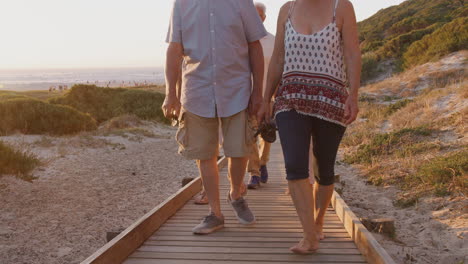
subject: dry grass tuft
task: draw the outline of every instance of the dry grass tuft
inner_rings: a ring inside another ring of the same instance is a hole
[[[110,131],[111,130],[119,129],[132,128],[143,124],[140,118],[135,115],[127,114],[125,115],[119,116],[112,119],[104,123],[101,127],[102,129]]]
[[[11,174],[16,176],[25,180],[32,180],[33,178],[29,174],[32,170],[40,164],[39,159],[33,154],[29,152],[25,151],[15,150],[10,146],[0,141],[0,175]]]

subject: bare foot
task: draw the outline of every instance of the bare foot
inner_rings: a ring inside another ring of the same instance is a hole
[[[195,198],[195,202],[193,203],[200,205],[204,205],[209,203],[208,200],[208,199],[204,190],[198,194]]]
[[[318,249],[319,248],[318,243],[319,245],[318,240],[316,242],[312,243],[306,240],[307,239],[302,239],[298,244],[290,248],[291,251],[297,254],[310,254],[315,253]]]

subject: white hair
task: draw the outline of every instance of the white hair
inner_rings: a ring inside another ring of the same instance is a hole
[[[266,9],[267,9],[265,4],[264,4],[260,2],[255,2],[255,6],[258,8],[260,8],[266,15]]]

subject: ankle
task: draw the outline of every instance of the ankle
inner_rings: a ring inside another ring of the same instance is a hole
[[[230,194],[229,194],[232,201],[239,199],[241,197],[241,193],[240,188],[237,188],[237,190],[231,189]]]
[[[223,219],[223,213],[222,215],[221,211],[218,211],[214,212],[216,211],[211,211],[210,214],[214,214],[217,218]]]

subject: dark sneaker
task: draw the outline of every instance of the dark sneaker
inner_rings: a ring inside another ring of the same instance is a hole
[[[232,201],[229,192],[228,194],[228,202],[230,203],[234,210],[237,218],[241,224],[247,225],[255,223],[255,217],[249,208],[247,202],[243,197],[240,197],[239,199]]]
[[[192,229],[193,234],[209,234],[215,231],[224,227],[224,218],[219,218],[213,213],[211,213],[211,214],[205,217],[200,224],[199,224]]]
[[[256,189],[260,187],[260,177],[258,176],[251,176],[248,186],[248,189]]]
[[[261,183],[267,183],[268,179],[268,171],[266,165],[264,165],[260,167],[260,174],[261,172],[260,179]]]

